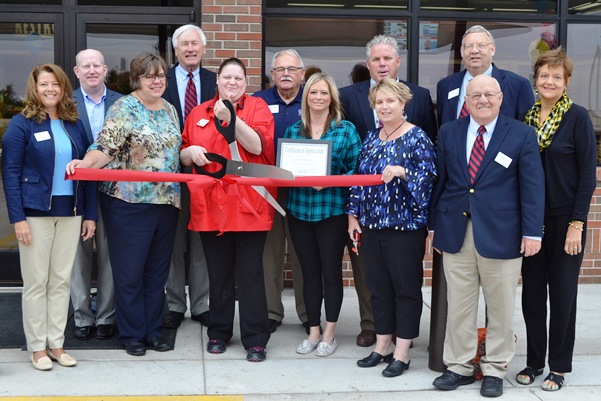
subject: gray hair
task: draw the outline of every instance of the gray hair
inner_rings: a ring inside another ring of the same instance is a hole
[[[206,46],[206,41],[207,43],[206,37],[201,28],[195,25],[189,24],[182,26],[175,30],[172,37],[172,43],[174,48],[177,48],[179,36],[185,32],[189,30],[194,30],[198,32],[200,36],[204,46]]]
[[[399,49],[398,42],[393,37],[385,35],[376,35],[367,43],[366,47],[366,51],[367,59],[369,59],[371,55],[371,51],[374,46],[379,45],[388,45],[392,47],[394,52],[395,56],[399,56]]]
[[[274,69],[277,58],[282,57],[280,56],[288,55],[294,57],[299,61],[301,69],[302,68],[304,68],[304,64],[302,59],[301,57],[296,50],[292,49],[285,49],[287,50],[282,50],[275,53],[272,59],[272,61],[271,68]]]
[[[463,45],[464,38],[469,34],[476,33],[485,33],[489,37],[490,43],[494,45],[494,39],[492,35],[487,29],[480,25],[474,25],[465,31],[464,36],[463,34],[461,44]]]
[[[92,51],[97,53],[100,56],[101,62],[103,65],[105,64],[104,55],[99,51],[95,49],[85,49],[78,52],[75,59],[76,63],[76,66],[79,66],[81,61],[82,54],[86,52]]]

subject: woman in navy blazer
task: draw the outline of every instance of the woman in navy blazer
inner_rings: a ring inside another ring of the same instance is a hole
[[[74,366],[77,361],[63,350],[64,334],[68,313],[70,278],[80,234],[84,240],[90,239],[94,234],[97,215],[95,182],[65,181],[65,166],[71,159],[83,157],[89,144],[83,125],[78,118],[76,106],[71,99],[72,89],[66,74],[58,65],[44,64],[34,68],[28,77],[24,110],[12,119],[3,139],[3,183],[10,222],[14,227],[19,246],[21,272],[23,280],[23,321],[28,350],[32,353],[31,358],[34,368],[41,370],[51,370],[53,360],[64,366]]]
[[[571,77],[573,65],[563,49],[559,48],[543,53],[534,64],[535,87],[540,98],[526,115],[524,121],[537,130],[540,153],[545,172],[546,202],[545,207],[544,234],[541,251],[535,256],[524,259],[522,271],[523,284],[522,303],[527,332],[527,367],[517,374],[516,381],[527,386],[543,373],[548,340],[548,362],[551,373],[546,377],[542,386],[543,390],[556,391],[562,387],[565,373],[572,371],[572,357],[575,338],[575,330],[578,278],[586,241],[586,222],[591,199],[596,186],[596,142],[593,126],[586,109],[573,103],[566,93]],[[550,324],[547,332],[547,290],[550,303]]]

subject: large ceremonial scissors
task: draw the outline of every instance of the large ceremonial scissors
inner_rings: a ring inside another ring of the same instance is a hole
[[[230,112],[231,116],[230,122],[227,126],[223,126],[222,122],[215,116],[215,124],[217,129],[227,142],[231,153],[232,159],[228,159],[216,153],[205,153],[205,157],[209,160],[220,164],[221,168],[215,172],[209,172],[200,166],[193,164],[197,173],[211,176],[219,179],[227,174],[231,174],[246,177],[274,178],[292,180],[295,178],[292,172],[275,166],[247,162],[243,162],[239,154],[237,142],[235,136],[235,129],[236,115],[234,105],[228,100],[224,98],[223,102]],[[273,196],[268,191],[264,186],[251,186],[256,191],[265,199],[281,214],[285,217],[286,213]]]

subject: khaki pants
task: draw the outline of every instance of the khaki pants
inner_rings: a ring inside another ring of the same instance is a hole
[[[21,271],[23,282],[23,291],[22,302],[24,331],[26,337],[28,350],[33,352],[45,350],[47,348],[63,348],[64,332],[68,316],[68,310],[70,291],[70,279],[74,260],[80,236],[82,219],[80,215],[72,217],[27,217],[32,235],[32,243],[29,247],[19,244]]]

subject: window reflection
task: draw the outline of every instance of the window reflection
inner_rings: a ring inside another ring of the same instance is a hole
[[[594,126],[597,139],[597,162],[601,164],[601,25],[597,24],[570,24],[568,27],[568,34],[567,51],[574,64],[574,69],[571,81],[569,86],[567,92],[574,102],[584,107],[588,110]],[[582,38],[587,38],[587,40],[582,40]]]
[[[367,61],[365,46],[376,34],[387,34],[395,37],[399,43],[401,49],[407,49],[407,22],[403,20],[389,20],[363,19],[359,20],[341,19],[321,19],[277,18],[266,18],[264,81],[271,81],[271,64],[273,56],[278,51],[290,48],[297,50],[303,59],[305,66],[314,65],[333,76],[339,88],[352,84],[349,75],[356,63]],[[401,66],[398,72],[400,79],[406,79],[407,73],[407,55],[406,50],[401,50]]]
[[[598,1],[575,0],[569,0],[568,2],[569,14],[601,14],[601,3],[597,0]]]

